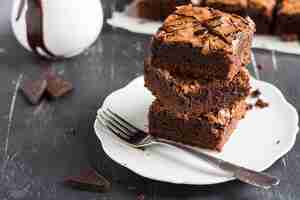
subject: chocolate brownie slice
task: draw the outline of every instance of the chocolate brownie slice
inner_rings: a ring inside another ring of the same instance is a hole
[[[171,110],[164,106],[160,101],[156,100],[151,106],[149,112],[149,133],[155,137],[162,138],[190,145],[213,150],[221,151],[223,147],[235,129],[239,120],[245,116],[247,107],[244,101],[239,102],[231,109],[222,109],[217,112],[201,114],[189,113],[182,113]]]
[[[195,78],[200,78],[208,80],[216,79],[231,80],[240,70],[240,68],[250,62],[250,50],[253,34],[255,30],[255,26],[250,18],[243,18],[234,14],[228,14],[211,8],[188,5],[177,7],[176,11],[166,19],[163,25],[154,36],[152,40],[151,51],[151,65],[157,68],[168,69],[169,71],[178,75],[186,75]]]
[[[280,4],[279,3],[279,8],[277,14],[276,26],[276,30],[277,34],[281,35],[292,34],[300,35],[300,1],[296,0],[282,0]],[[298,37],[294,37],[295,39]]]
[[[160,20],[162,21],[175,10],[176,6],[187,4],[191,1],[189,0],[139,0],[137,3],[137,8],[138,16],[144,18],[156,20]]]
[[[262,34],[270,33],[272,24],[273,14],[276,4],[276,0],[206,0],[206,1],[205,5],[214,8],[218,9],[222,11],[230,13],[234,13],[243,16],[247,16],[247,15],[255,22],[256,26],[256,32],[259,33],[264,33]]]
[[[247,7],[247,0],[206,0],[205,4],[206,6],[221,10],[221,11],[238,14],[241,15],[245,15]]]
[[[271,32],[273,16],[273,12],[275,8],[276,4],[276,0],[248,0],[247,13],[255,23],[256,25],[256,32],[259,33],[266,34]]]
[[[249,77],[248,72],[246,68],[242,68],[240,72],[230,81],[215,80],[211,82],[206,82],[201,79],[191,79],[187,77],[181,77],[172,75],[168,70],[153,67],[146,64],[144,76],[145,78],[145,85],[167,108],[182,112],[190,112],[203,113],[217,110],[221,108],[231,108],[234,103],[246,99],[250,92]]]

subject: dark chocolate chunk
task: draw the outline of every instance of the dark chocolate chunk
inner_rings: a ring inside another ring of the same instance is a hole
[[[109,190],[110,190],[111,186],[110,182],[105,178],[97,173],[95,170],[91,169],[87,169],[82,171],[79,176],[75,176],[67,177],[64,179],[64,184],[68,185],[74,188],[81,190],[96,192],[105,192]]]
[[[260,90],[258,89],[255,90],[251,92],[251,97],[254,98],[258,98],[261,94]]]
[[[63,79],[58,75],[54,74],[56,75],[50,74],[52,75],[48,75],[47,80],[48,82],[47,91],[50,96],[56,98],[61,97],[65,95],[73,90],[73,86],[72,83]]]
[[[26,98],[30,103],[34,105],[38,104],[44,93],[47,87],[47,80],[43,79],[39,79],[41,80],[29,80],[23,81],[21,86],[21,90]]]
[[[268,107],[269,105],[270,104],[266,102],[261,99],[258,99],[255,104],[255,107],[262,108]]]

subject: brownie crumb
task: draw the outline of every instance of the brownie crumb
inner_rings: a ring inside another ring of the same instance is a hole
[[[258,99],[255,104],[255,107],[262,108],[268,107],[269,105],[269,103],[265,102],[261,99]]]
[[[247,104],[247,107],[246,108],[248,111],[253,109],[253,105],[251,104]]]
[[[283,34],[281,35],[281,39],[284,41],[295,41],[299,39],[298,35],[296,34],[291,33],[289,34]]]
[[[64,179],[64,184],[74,188],[76,189],[88,191],[97,192],[104,192],[108,191],[111,187],[111,183],[106,179],[102,176],[97,173],[94,169],[89,168],[89,169],[81,171],[80,175],[79,176],[75,176],[67,177]]]
[[[255,90],[251,92],[251,97],[254,98],[258,98],[261,94],[260,90],[258,89]]]
[[[261,70],[263,69],[263,65],[259,64],[258,63],[257,67],[260,71]]]

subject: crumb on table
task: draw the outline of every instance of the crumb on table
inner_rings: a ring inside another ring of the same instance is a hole
[[[260,90],[258,89],[255,90],[251,92],[251,97],[254,98],[258,98],[261,94]]]
[[[257,67],[260,71],[261,70],[263,69],[263,65],[259,64],[258,63]]]
[[[253,104],[247,104],[247,107],[246,108],[248,111],[253,109]]]
[[[255,107],[260,108],[264,108],[269,106],[269,103],[264,101],[263,100],[259,98],[256,102],[255,105]]]

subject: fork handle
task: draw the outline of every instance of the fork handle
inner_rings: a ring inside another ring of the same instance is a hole
[[[234,177],[243,182],[249,184],[265,189],[269,189],[273,186],[274,186],[278,185],[280,181],[277,177],[271,176],[261,172],[257,172],[228,162],[223,160],[207,154],[199,151],[197,151],[193,148],[179,143],[176,143],[172,141],[161,139],[156,139],[157,142],[174,146],[189,152],[190,153],[206,161],[223,170],[227,172],[230,172]]]

